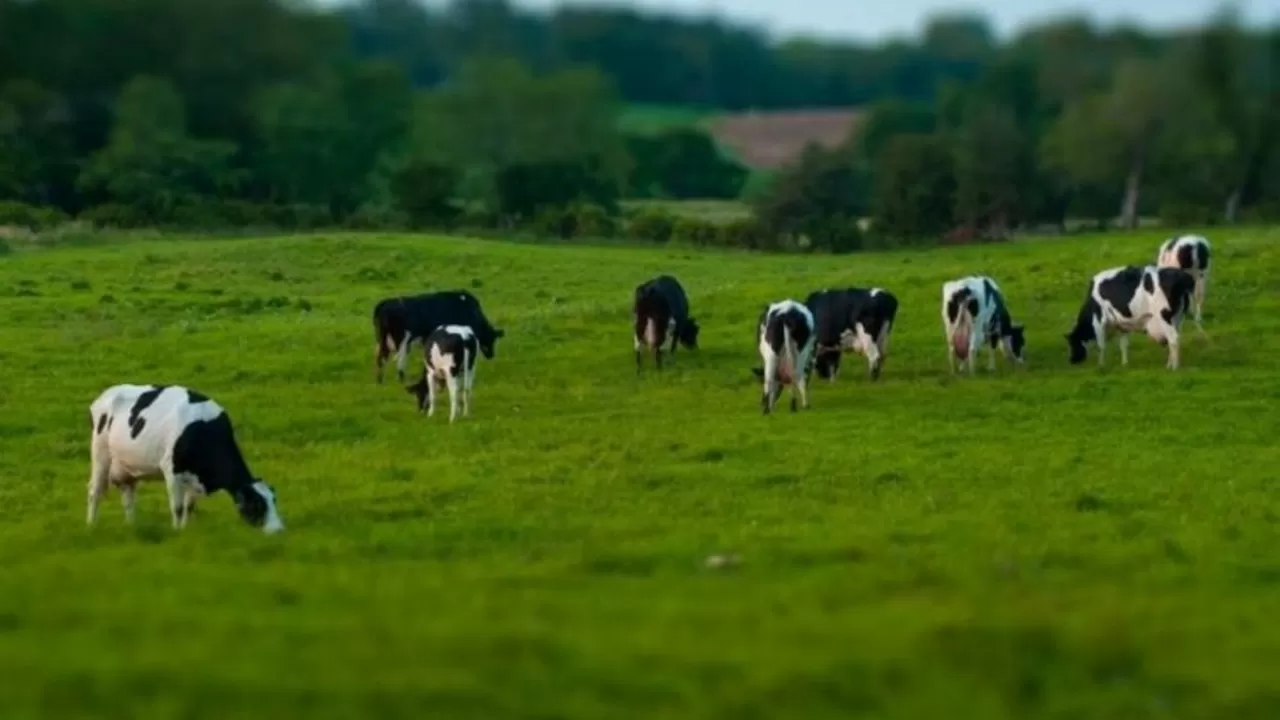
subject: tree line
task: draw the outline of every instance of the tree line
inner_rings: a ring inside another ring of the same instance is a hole
[[[1134,226],[1145,214],[1184,224],[1275,217],[1280,197],[1280,31],[1244,29],[1229,11],[1196,30],[1163,35],[1066,19],[1031,28],[1000,44],[981,18],[948,15],[929,21],[917,38],[873,45],[777,39],[735,24],[619,9],[571,8],[541,14],[516,9],[504,0],[457,0],[437,11],[410,0],[366,0],[330,9],[266,0],[0,0],[0,221],[44,225],[71,214],[105,225],[430,227],[529,231],[557,236],[608,235],[768,248],[854,249],[880,243],[1003,237],[1018,229],[1085,220]],[[622,213],[625,197],[726,198],[741,195],[748,173],[696,127],[628,135],[617,120],[626,103],[663,103],[719,109],[860,106],[867,110],[839,148],[813,148],[751,198],[751,219],[717,226],[658,212]]]

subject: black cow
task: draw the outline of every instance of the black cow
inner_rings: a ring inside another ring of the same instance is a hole
[[[890,333],[898,311],[898,302],[895,296],[880,288],[849,288],[845,289],[826,289],[812,293],[805,302],[815,320],[816,346],[814,352],[815,369],[820,377],[834,382],[839,368],[842,353],[856,351],[865,355],[868,361],[870,378],[874,381],[880,376],[887,350]]]
[[[1104,364],[1106,336],[1109,329],[1118,331],[1123,366],[1128,362],[1129,333],[1141,330],[1168,349],[1167,369],[1176,370],[1179,366],[1179,340],[1181,323],[1191,305],[1195,290],[1195,278],[1183,269],[1149,265],[1144,267],[1126,266],[1111,268],[1098,273],[1092,278],[1088,294],[1080,310],[1075,326],[1065,336],[1070,351],[1069,359],[1072,364],[1082,363],[1087,357],[1087,343],[1096,341],[1099,352],[1099,365]]]
[[[423,340],[437,328],[446,325],[470,326],[476,334],[481,353],[490,360],[495,356],[495,342],[506,335],[503,330],[494,328],[485,316],[476,297],[466,290],[457,289],[417,295],[384,299],[375,306],[373,313],[373,323],[375,335],[375,361],[377,382],[382,383],[384,366],[391,353],[397,353],[397,370],[400,381],[404,382],[407,354],[414,340]]]
[[[674,354],[678,342],[689,349],[696,349],[699,330],[699,326],[689,314],[688,300],[684,290],[676,278],[669,275],[661,275],[636,287],[634,294],[633,312],[634,318],[634,347],[638,374],[642,368],[642,352],[645,347],[652,349],[658,370],[662,367],[662,347],[669,331],[671,335],[669,352]]]

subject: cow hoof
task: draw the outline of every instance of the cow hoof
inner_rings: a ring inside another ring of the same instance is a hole
[[[794,413],[798,411],[798,404],[796,399],[792,397],[790,404],[790,410]]]

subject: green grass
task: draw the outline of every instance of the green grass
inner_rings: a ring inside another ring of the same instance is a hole
[[[631,200],[623,202],[624,207],[632,209],[654,209],[679,217],[691,218],[717,224],[723,224],[738,220],[749,218],[752,210],[745,202],[734,200]]]
[[[915,253],[791,257],[649,249],[550,247],[413,236],[342,236],[194,241],[151,239],[120,244],[12,252],[0,260],[0,702],[4,718],[775,718],[1280,718],[1280,559],[1279,431],[1280,233],[1244,229],[1212,233],[1217,265],[1207,301],[1209,339],[1188,337],[1181,372],[1166,372],[1161,347],[1136,337],[1129,369],[1068,366],[1063,338],[1093,271],[1154,257],[1158,234],[1077,238]],[[242,525],[227,497],[209,498],[184,533],[170,530],[162,485],[141,488],[138,526],[127,528],[113,491],[94,530],[84,528],[89,401],[116,382],[188,383],[228,407],[251,467],[277,488],[288,531],[269,538]],[[903,302],[883,381],[871,386],[858,356],[838,384],[814,387],[810,412],[760,415],[753,325],[763,303],[830,285],[887,286]],[[478,370],[474,416],[457,424],[418,416],[402,388],[372,382],[370,308],[383,296],[459,286],[473,288],[508,337]],[[1029,370],[948,378],[938,303],[942,281],[972,271],[995,275],[1029,334]],[[664,270],[684,281],[705,334],[699,352],[680,352],[667,372],[635,374],[628,321],[633,285]],[[738,553],[737,568],[707,569],[707,556]]]

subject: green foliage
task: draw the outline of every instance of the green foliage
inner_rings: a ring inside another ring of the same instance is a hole
[[[666,197],[678,199],[694,199],[737,198],[741,193],[749,171],[736,162],[722,156],[710,135],[695,128],[678,128],[651,135],[631,135],[626,138],[627,148],[634,162],[628,183],[633,197]]]
[[[1106,368],[1068,365],[1062,336],[1083,301],[1085,279],[1102,267],[1151,257],[1165,230],[925,252],[882,252],[840,262],[690,250],[535,246],[410,235],[127,241],[117,246],[17,252],[0,263],[0,494],[0,668],[5,719],[442,718],[669,718],[1102,719],[1275,718],[1277,449],[1274,432],[1280,233],[1250,227],[1211,237],[1222,260],[1206,302],[1208,339],[1185,333],[1182,371],[1166,372],[1160,345],[1135,335],[1126,369],[1111,345]],[[163,482],[138,488],[136,526],[125,526],[117,491],[109,490],[92,531],[83,526],[89,455],[88,404],[101,389],[127,379],[186,383],[225,405],[250,468],[276,488],[287,531],[270,538],[244,525],[225,493],[209,495],[184,531],[170,529]],[[849,284],[886,287],[901,300],[882,380],[869,384],[863,359],[847,355],[837,383],[813,382],[810,412],[760,417],[755,325],[762,303]],[[508,331],[493,361],[480,359],[471,418],[423,417],[395,381],[374,385],[368,316],[375,300],[404,290],[473,286],[491,320]],[[1028,369],[949,375],[938,313],[940,283],[975,269],[996,277],[1027,334]],[[631,289],[661,271],[682,281],[702,329],[697,352],[680,349],[662,371],[636,375],[629,340]]]
[[[457,207],[453,204],[461,177],[459,172],[454,168],[419,160],[411,160],[395,171],[391,178],[391,191],[397,205],[416,227],[447,227],[454,221],[459,212]]]
[[[617,211],[618,187],[604,174],[595,158],[589,157],[576,160],[515,163],[504,166],[496,176],[497,207],[500,213],[516,218],[529,218],[543,208],[562,209],[576,202],[590,202],[601,206],[611,213]]]
[[[531,227],[539,236],[563,239],[586,238],[611,238],[617,233],[617,223],[604,209],[594,205],[578,203],[570,206],[547,206],[542,208],[532,220]]]
[[[626,224],[626,236],[631,239],[659,243],[666,243],[671,240],[677,219],[671,214],[657,209],[645,208],[628,218]]]
[[[935,239],[953,225],[952,199],[955,191],[953,159],[950,149],[940,136],[916,135],[899,135],[889,141],[883,155],[883,163],[878,173],[875,191],[874,221],[876,234],[894,238],[901,242],[924,242]]]
[[[116,104],[114,125],[107,145],[90,158],[79,179],[80,186],[88,192],[101,192],[113,202],[130,205],[154,220],[169,219],[176,207],[204,195],[212,195],[234,187],[235,176],[229,163],[236,149],[230,142],[195,140],[187,134],[183,101],[170,82],[154,77],[137,77],[124,87]]]
[[[865,207],[868,193],[866,175],[849,150],[826,151],[814,144],[807,148],[797,164],[783,172],[768,192],[756,201],[755,210],[759,223],[767,234],[777,236],[802,237],[804,246],[814,249],[841,252],[856,250],[861,246],[860,234],[857,230],[856,220]]]
[[[11,226],[24,227],[33,231],[39,231],[53,228],[68,221],[69,217],[63,212],[57,208],[32,206],[25,203],[12,201],[0,201],[0,226]]]
[[[117,228],[126,229],[142,227],[151,224],[155,224],[154,219],[148,217],[134,206],[115,203],[104,203],[86,209],[79,213],[77,218],[101,228]]]
[[[671,235],[672,241],[697,247],[709,247],[718,245],[721,239],[721,226],[701,219],[690,217],[680,217],[673,224]]]

